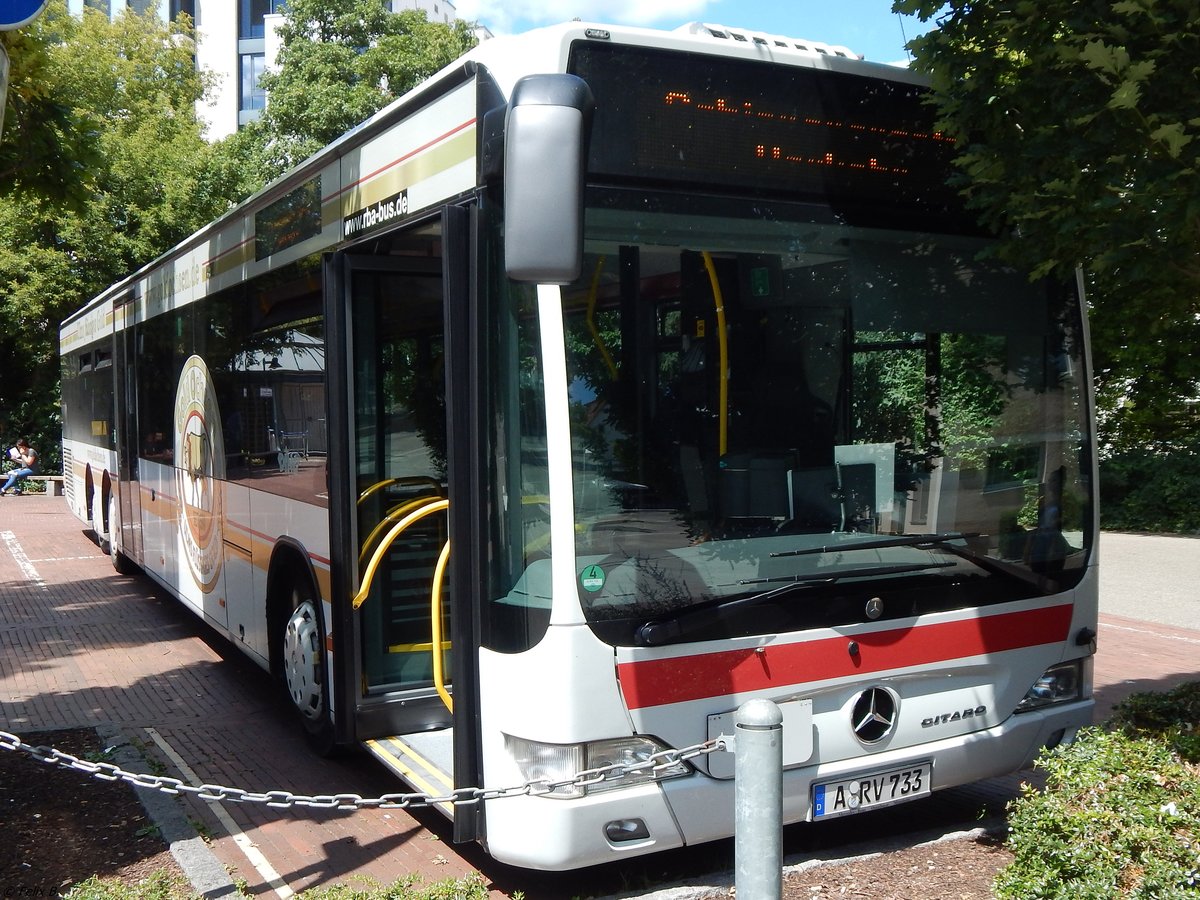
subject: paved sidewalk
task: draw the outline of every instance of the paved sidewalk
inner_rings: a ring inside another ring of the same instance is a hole
[[[123,736],[171,775],[253,791],[283,790],[311,795],[347,792],[369,797],[403,789],[372,760],[358,754],[331,761],[312,756],[265,674],[143,577],[120,577],[59,497],[0,498],[0,728],[21,735],[57,728],[94,727]],[[599,880],[571,882],[498,866],[474,846],[452,846],[447,822],[438,812],[282,810],[244,804],[212,805],[188,797],[171,801],[215,838],[209,845],[218,862],[256,896],[287,896],[305,889],[333,884],[385,884],[414,874],[429,881],[481,871],[499,898],[521,890],[530,898],[606,893]],[[1200,631],[1104,613],[1101,622],[1095,678],[1101,718],[1131,690],[1162,689],[1200,677]],[[984,801],[993,807],[1015,792],[1016,777],[950,792],[944,801],[930,801],[922,810],[957,807],[962,822]],[[847,825],[859,840],[872,832],[921,827],[934,814],[903,806],[897,826],[880,817]],[[830,823],[788,842],[787,854],[838,855]],[[727,848],[713,846],[695,851],[716,866]],[[1200,555],[1200,541],[1186,541],[1177,551]],[[673,880],[658,870],[653,883]]]
[[[1164,625],[1108,614],[1101,612],[1099,642],[1095,665],[1096,722],[1108,717],[1114,703],[1134,692],[1166,690],[1187,681],[1200,680],[1200,631]],[[1196,552],[1200,554],[1200,544],[1196,544]]]
[[[285,790],[300,794],[358,793],[366,798],[404,789],[364,756],[325,761],[313,755],[273,691],[269,678],[144,577],[121,577],[58,497],[0,497],[0,727],[19,736],[43,730],[77,727],[111,727],[186,782],[169,753],[177,754],[202,782],[254,791]],[[291,892],[361,878],[384,884],[415,874],[428,881],[464,876],[477,866],[449,843],[448,822],[436,811],[411,815],[402,810],[278,810],[246,804],[223,804],[217,813],[205,802],[181,797],[186,814],[216,836],[210,845],[218,860],[256,895],[290,896]],[[260,856],[270,865],[253,865]],[[230,823],[241,834],[229,835]]]

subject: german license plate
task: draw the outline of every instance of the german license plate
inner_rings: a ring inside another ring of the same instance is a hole
[[[931,791],[931,763],[925,762],[916,765],[837,781],[813,785],[813,820],[825,819],[891,805],[929,795]]]

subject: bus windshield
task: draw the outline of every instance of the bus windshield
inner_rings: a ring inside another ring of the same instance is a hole
[[[647,644],[782,632],[1002,602],[1063,591],[1078,582],[1092,541],[1082,327],[1078,296],[1070,285],[1033,283],[984,256],[982,238],[848,226],[809,207],[749,203],[733,218],[724,199],[720,218],[700,208],[671,212],[644,199],[588,209],[584,274],[563,292],[580,599],[594,630],[613,644]]]

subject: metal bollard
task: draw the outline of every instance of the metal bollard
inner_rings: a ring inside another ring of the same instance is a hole
[[[735,886],[738,900],[780,900],[782,893],[782,713],[774,701],[754,699],[743,704],[735,713]]]

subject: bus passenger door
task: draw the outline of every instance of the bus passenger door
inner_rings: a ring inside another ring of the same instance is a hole
[[[478,783],[477,615],[468,601],[481,591],[478,498],[480,490],[478,370],[472,350],[475,326],[470,313],[472,242],[468,209],[449,207],[415,225],[385,231],[325,260],[330,435],[343,436],[329,441],[333,667],[330,685],[335,695],[335,725],[342,739],[353,737],[414,788],[437,795]],[[455,842],[477,840],[481,826],[474,805],[438,805],[453,818]]]
[[[448,404],[447,280],[443,268],[443,220],[389,233],[369,245],[374,252],[349,251],[330,258],[327,281],[331,286],[331,341],[344,356],[344,365],[330,365],[332,397],[345,397],[344,410],[331,403],[331,419],[344,416],[345,460],[338,461],[331,441],[333,556],[345,555],[344,569],[337,580],[349,595],[344,603],[335,597],[335,654],[355,660],[338,674],[338,704],[355,708],[354,733],[361,740],[444,729],[451,724],[450,697],[455,651],[451,639],[454,586],[447,567],[451,521],[450,434]],[[332,380],[345,379],[341,389]]]
[[[140,491],[138,456],[140,444],[138,435],[136,391],[137,381],[136,369],[137,365],[136,336],[133,322],[134,308],[131,294],[125,299],[127,320],[124,327],[116,331],[114,337],[114,417],[116,460],[116,522],[109,521],[110,534],[114,542],[114,560],[126,558],[140,566],[143,561]]]
[[[448,540],[447,513],[443,503],[447,496],[444,343],[440,265],[431,271],[420,262],[405,262],[393,268],[355,268],[351,275],[351,305],[354,432],[351,439],[354,469],[356,542],[359,591],[369,584],[359,603],[361,680],[368,698],[394,693],[425,694],[434,683],[434,655],[449,653],[448,646],[434,647],[431,628],[432,590],[438,560]],[[419,722],[399,723],[402,729],[439,723],[445,711],[436,702],[417,705]]]

